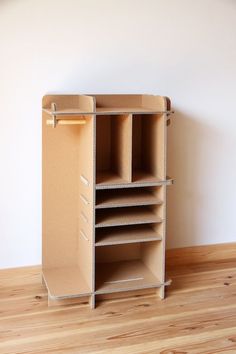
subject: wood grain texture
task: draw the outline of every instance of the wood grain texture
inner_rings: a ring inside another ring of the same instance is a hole
[[[173,281],[172,286],[168,290],[166,299],[161,301],[154,295],[136,296],[114,300],[100,302],[95,310],[91,311],[88,306],[82,304],[57,307],[48,307],[46,290],[41,283],[40,267],[35,267],[0,271],[0,353],[5,354],[86,353],[101,354],[105,353],[126,354],[140,353],[167,354],[213,354],[217,353],[232,354],[236,352],[236,260],[229,259],[191,265],[178,265],[169,270],[169,275]]]
[[[236,243],[225,243],[221,244],[217,244],[197,246],[172,249],[167,250],[166,255],[166,261],[168,266],[172,267],[172,266],[188,264],[192,264],[206,262],[223,260],[236,259]]]

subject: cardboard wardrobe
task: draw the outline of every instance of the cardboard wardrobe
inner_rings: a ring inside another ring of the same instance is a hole
[[[166,156],[167,128],[171,111],[170,100],[166,97],[150,95],[45,95],[43,99],[42,137],[43,141],[43,217],[42,233],[43,253],[43,281],[47,288],[49,305],[77,302],[88,302],[93,309],[96,300],[155,292],[160,298],[164,298],[165,288],[168,284],[165,277],[166,186],[173,182],[166,177]]]

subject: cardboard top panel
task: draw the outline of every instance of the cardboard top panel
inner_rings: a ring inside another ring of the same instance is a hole
[[[141,114],[160,113],[168,112],[170,108],[169,100],[163,96],[130,94],[128,95],[122,94],[116,95],[109,94],[105,95],[47,95],[43,97],[43,110],[52,115],[63,116],[81,115],[88,114],[105,115],[131,113]],[[52,109],[52,103],[54,103],[56,108]]]

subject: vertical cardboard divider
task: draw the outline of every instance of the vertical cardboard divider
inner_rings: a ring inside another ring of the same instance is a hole
[[[165,220],[162,224],[162,241],[160,245],[160,249],[158,251],[158,256],[161,260],[159,263],[161,266],[160,274],[161,272],[160,279],[163,284],[164,284],[166,280],[165,277],[165,264],[166,242],[166,204],[167,200],[166,191],[167,186],[163,184],[162,188],[163,206],[163,219]],[[168,115],[163,113],[162,118],[163,116],[162,124],[163,138],[162,142],[163,150],[162,156],[163,162],[163,176],[166,180],[167,172],[167,121]],[[163,109],[164,111],[171,110],[171,102],[169,98],[167,97],[163,97]],[[162,299],[164,299],[165,295],[165,286],[162,286],[157,292],[158,296]]]
[[[162,247],[160,256],[162,259],[162,275],[161,280],[163,283],[167,280],[165,278],[166,256],[166,224],[167,212],[166,214],[167,206],[167,186],[163,184],[163,202],[164,200],[163,209],[163,216],[165,220],[163,224],[163,236]],[[164,134],[163,148],[164,160],[164,164],[163,168],[164,170],[163,172],[166,179],[167,173],[167,124],[168,114],[164,114],[164,128],[163,126]],[[163,97],[164,103],[164,111],[171,110],[171,100],[167,97]],[[165,286],[162,286],[157,293],[161,299],[164,299],[165,295]]]

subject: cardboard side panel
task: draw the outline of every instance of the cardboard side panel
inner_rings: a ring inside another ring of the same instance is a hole
[[[164,111],[167,109],[166,98],[162,96],[150,95],[142,95],[142,106],[151,109],[158,111]]]
[[[78,263],[81,273],[91,289],[93,288],[93,273],[94,261],[93,257],[94,241],[94,197],[95,199],[94,192],[94,128],[95,120],[94,116],[88,116],[86,119],[86,123],[83,127],[83,133],[78,142],[78,163],[77,161],[78,171],[77,182],[79,186],[78,195],[78,213],[77,217],[78,223],[78,251],[77,255],[78,259]]]
[[[42,129],[43,147],[42,156],[43,154],[42,179],[43,204],[42,217],[42,244],[43,267],[57,267],[75,265],[77,262],[77,226],[79,185],[78,180],[78,142],[82,136],[82,132],[83,126],[59,126],[55,129],[46,125],[47,114],[43,112],[43,124]]]
[[[51,103],[55,103],[57,107],[57,110],[63,110],[80,109],[89,112],[93,112],[95,108],[94,98],[90,96],[82,95],[45,95],[43,98],[43,108],[50,109],[51,107]]]

